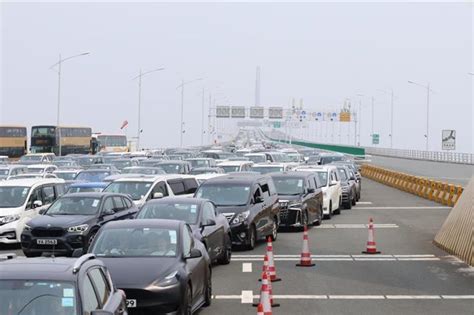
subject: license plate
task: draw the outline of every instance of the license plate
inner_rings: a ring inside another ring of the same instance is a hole
[[[137,304],[136,299],[127,299],[126,302],[126,307],[129,308],[136,308],[137,306]]]
[[[37,239],[37,244],[40,245],[57,245],[57,240],[55,239]]]

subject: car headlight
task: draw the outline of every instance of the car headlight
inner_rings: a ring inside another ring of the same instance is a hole
[[[250,212],[248,210],[246,211],[245,211],[236,215],[234,219],[232,220],[231,224],[238,224],[242,223],[246,220],[249,215]]]
[[[24,230],[25,231],[31,231],[32,230],[31,226],[30,226],[26,224],[25,223]]]
[[[90,225],[84,224],[83,225],[73,226],[68,228],[68,232],[73,233],[82,233],[86,232],[89,226]]]
[[[0,224],[5,224],[10,223],[16,221],[20,219],[20,215],[16,214],[18,215],[10,215],[3,217],[0,218]]]
[[[300,208],[302,207],[302,203],[298,201],[293,201],[295,202],[291,202],[288,204],[288,208]]]
[[[347,192],[351,189],[350,188],[349,186],[342,186],[342,191]]]
[[[162,279],[158,281],[157,281],[153,284],[156,286],[164,287],[176,284],[177,282],[178,284],[178,271],[173,271]]]

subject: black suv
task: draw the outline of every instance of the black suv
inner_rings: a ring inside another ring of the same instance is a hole
[[[0,314],[28,314],[71,315],[81,314],[100,315],[116,315],[120,314],[127,315],[125,293],[121,290],[116,289],[104,264],[92,254],[85,255],[77,259],[67,258],[49,258],[45,257],[28,259],[19,257],[13,254],[0,255],[0,295],[3,301],[0,305]]]
[[[280,227],[302,227],[309,224],[319,225],[321,223],[323,214],[322,211],[323,197],[318,180],[314,172],[280,172],[269,174],[273,180],[278,194],[280,207]]]
[[[341,180],[342,196],[342,203],[345,209],[351,209],[353,205],[356,205],[357,191],[355,179],[351,174],[351,172],[347,166],[335,164],[337,168],[340,180]]]
[[[55,201],[43,214],[32,219],[26,224],[21,237],[21,245],[25,256],[30,257],[39,256],[44,252],[50,252],[56,255],[72,255],[73,251],[77,249],[82,249],[86,250],[101,226],[110,221],[133,218],[138,211],[132,200],[127,196],[119,194],[99,192],[101,193],[75,193],[65,195]]]
[[[271,236],[273,240],[276,240],[280,222],[279,215],[280,210],[278,202],[278,196],[272,179],[270,176],[250,174],[245,173],[240,175],[234,174],[225,175],[210,179],[203,183],[196,192],[195,197],[207,199],[213,202],[216,206],[217,211],[225,216],[229,222],[232,234],[232,245],[244,246],[248,249],[254,249],[257,240]]]

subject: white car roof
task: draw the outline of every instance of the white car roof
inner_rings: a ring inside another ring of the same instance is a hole
[[[253,164],[252,167],[283,167],[295,165],[291,163],[255,163],[257,164]]]
[[[219,173],[221,174],[215,173],[208,173],[204,174],[194,175],[197,180],[203,179],[201,180],[205,180],[221,176],[225,176],[226,174]]]
[[[238,166],[250,164],[253,164],[253,162],[249,161],[224,161],[217,164],[218,168],[220,166]]]
[[[244,157],[251,156],[266,156],[265,153],[261,152],[259,153],[249,153],[244,155]]]
[[[53,167],[58,167],[52,164],[34,164],[32,165],[28,165],[27,168],[38,168]]]
[[[178,174],[148,175],[142,174],[144,175],[137,175],[132,177],[120,178],[117,179],[113,182],[147,182],[166,181],[171,179],[182,178],[197,178],[193,175],[182,175]]]
[[[301,166],[296,168],[295,170],[298,171],[315,171],[322,170],[327,171],[333,169],[335,169],[335,166],[331,165],[317,165],[312,166]]]
[[[37,185],[45,184],[58,183],[62,183],[66,182],[62,179],[56,178],[28,178],[24,179],[13,179],[1,182],[0,181],[0,186],[5,187],[18,186],[22,186],[31,187]]]

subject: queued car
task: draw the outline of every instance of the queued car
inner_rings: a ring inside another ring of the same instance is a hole
[[[75,156],[74,159],[81,167],[90,167],[91,165],[98,164],[104,164],[104,157],[99,155],[83,155],[79,156]]]
[[[165,160],[167,161],[162,161],[154,165],[155,166],[161,168],[168,174],[189,174],[192,167],[190,162],[179,160]]]
[[[54,153],[30,153],[20,157],[19,162],[19,164],[27,165],[34,164],[51,163],[55,157]]]
[[[0,182],[0,207],[1,211],[0,224],[0,243],[9,244],[19,243],[21,234],[26,223],[38,215],[41,210],[45,209],[65,192],[64,180],[60,179],[38,179],[21,179],[4,181]]]
[[[323,213],[325,219],[330,219],[333,214],[340,214],[342,203],[342,190],[337,168],[335,166],[328,164],[330,165],[316,166],[304,166],[296,168],[295,171],[314,172],[319,179],[319,183],[323,193]]]
[[[254,164],[251,168],[250,171],[256,172],[262,174],[267,174],[277,172],[291,171],[295,166],[295,164],[293,163],[262,163],[258,164]]]
[[[185,160],[191,163],[191,165],[192,169],[196,168],[200,168],[204,167],[207,168],[211,168],[216,167],[216,163],[214,159],[210,158],[191,158]]]
[[[132,167],[137,166],[139,165],[139,161],[136,159],[127,158],[123,158],[121,159],[115,159],[110,162],[110,163],[118,169],[121,170],[127,167]]]
[[[30,164],[32,165],[28,165],[27,168],[26,173],[33,174],[39,174],[52,173],[59,168],[55,165],[49,164]]]
[[[77,175],[75,179],[76,181],[93,182],[100,182],[105,178],[112,175],[118,174],[121,172],[117,171],[104,169],[87,169],[85,170],[81,170]]]
[[[135,174],[154,175],[162,175],[167,173],[162,169],[157,167],[136,166],[131,166],[133,167],[126,167],[122,170],[122,174]]]
[[[98,230],[105,224],[111,221],[133,218],[139,210],[129,197],[123,195],[107,193],[75,193],[65,195],[58,199],[40,216],[35,217],[26,224],[21,237],[21,245],[25,256],[30,257],[39,256],[45,252],[70,256],[77,249],[87,249],[93,240]]]
[[[272,162],[266,157],[268,156],[264,153],[263,152],[259,153],[248,153],[243,156],[247,158],[251,161],[255,163],[261,163]]]
[[[308,224],[320,225],[323,217],[323,208],[322,210],[323,198],[322,192],[320,188],[319,179],[311,172],[280,172],[268,174],[272,177],[278,195],[280,208],[280,227],[294,227],[301,228]]]
[[[193,168],[190,173],[191,175],[210,174],[225,174],[224,169],[223,169],[219,167],[195,167],[197,168]]]
[[[27,170],[26,166],[13,164],[9,164],[11,165],[4,165],[0,166],[0,180],[7,180],[11,178],[12,177],[23,174],[27,172]]]
[[[227,219],[230,225],[232,233],[232,244],[238,246],[243,246],[249,249],[253,249],[258,239],[264,239],[269,236],[276,241],[279,225],[279,214],[280,210],[279,206],[277,193],[272,179],[268,176],[246,174],[238,175],[225,175],[209,179],[200,185],[194,197],[211,200],[215,205],[218,213],[223,214]]]
[[[82,314],[95,315],[113,315],[118,314],[127,315],[125,295],[123,291],[116,288],[105,265],[92,254],[86,255],[76,259],[51,257],[31,258],[17,257],[13,254],[0,255],[0,294],[3,303],[0,303],[0,314],[25,314],[72,315]]]
[[[77,175],[81,170],[79,169],[59,169],[54,171],[53,170],[53,174],[57,176],[57,177],[65,180],[66,181],[74,181]]]
[[[349,169],[345,166],[341,165],[336,165],[338,173],[338,178],[341,182],[342,194],[342,205],[347,209],[351,209],[356,203],[356,199],[357,193],[356,188],[355,179],[351,179],[350,173]]]
[[[324,152],[319,155],[319,164],[322,165],[328,164],[339,161],[342,161],[346,159],[344,155],[340,153],[328,153]]]
[[[218,167],[223,169],[225,173],[236,172],[243,172],[250,171],[251,168],[253,164],[253,162],[249,161],[224,161],[217,164]]]
[[[192,314],[200,308],[211,304],[212,290],[212,276],[211,261],[204,246],[194,235],[189,225],[182,221],[150,219],[138,219],[134,220],[116,221],[103,226],[89,249],[98,258],[103,261],[110,273],[114,284],[125,292],[127,298],[126,303],[130,314],[154,314],[158,313],[183,314]]]
[[[186,222],[191,228],[195,237],[199,239],[205,246],[212,262],[217,262],[221,264],[226,264],[230,263],[232,250],[231,233],[227,219],[222,214],[218,214],[212,202],[205,199],[178,197],[171,197],[162,199],[149,201],[145,205],[139,212],[136,217],[138,219],[161,219],[180,220]]]

